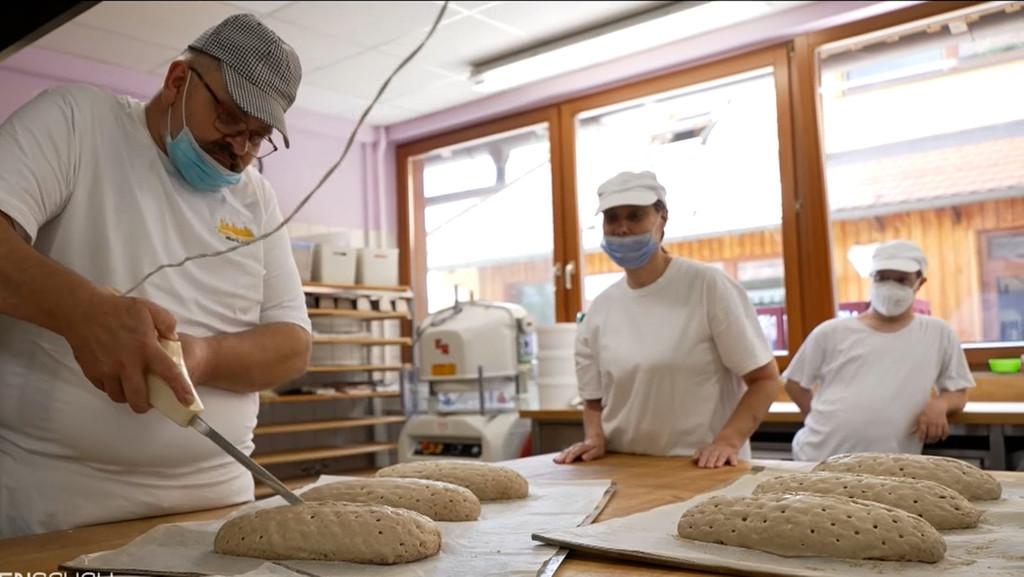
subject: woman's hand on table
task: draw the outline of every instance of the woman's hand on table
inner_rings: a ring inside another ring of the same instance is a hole
[[[716,439],[710,444],[701,448],[694,454],[693,459],[697,466],[703,468],[717,468],[728,465],[736,465],[739,461],[738,455],[739,447],[729,442]]]
[[[586,440],[575,443],[562,451],[554,457],[553,462],[560,464],[568,464],[577,460],[588,461],[594,460],[602,457],[606,453],[603,441],[594,441]]]

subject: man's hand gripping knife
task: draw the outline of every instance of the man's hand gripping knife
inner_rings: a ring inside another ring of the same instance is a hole
[[[150,405],[181,427],[188,427],[193,417],[203,411],[204,407],[189,376],[180,342],[161,338],[159,343],[163,349],[180,368],[184,382],[188,385],[193,401],[188,407],[176,398],[174,392],[165,380],[150,373],[146,373],[147,392]],[[114,294],[121,295],[120,291],[112,287],[107,287],[108,291]]]
[[[193,417],[203,411],[204,407],[188,374],[180,342],[160,339],[160,344],[165,351],[180,368],[185,381],[191,390],[193,401],[191,405],[185,406],[178,400],[169,385],[161,378],[151,374],[146,375],[148,393],[150,405],[158,410],[181,427],[188,427]]]

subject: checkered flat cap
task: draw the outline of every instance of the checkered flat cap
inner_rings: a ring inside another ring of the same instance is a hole
[[[219,59],[227,89],[235,103],[241,110],[278,130],[282,135],[285,147],[290,147],[284,115],[287,109],[294,103],[302,74],[300,61],[293,48],[252,14],[243,13],[230,16],[204,32],[188,47]]]

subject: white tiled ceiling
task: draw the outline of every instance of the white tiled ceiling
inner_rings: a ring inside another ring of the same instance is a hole
[[[115,65],[162,78],[167,66],[191,40],[208,27],[231,14],[244,11],[256,13],[296,49],[303,63],[304,78],[296,106],[315,112],[356,120],[393,70],[422,40],[445,3],[437,1],[387,2],[106,2],[99,4],[37,41],[35,47]],[[468,77],[472,66],[558,37],[597,26],[666,4],[658,1],[518,1],[462,2],[448,2],[443,21],[425,47],[394,79],[366,121],[369,125],[386,126],[487,96],[472,90]],[[779,10],[805,2],[770,2]]]

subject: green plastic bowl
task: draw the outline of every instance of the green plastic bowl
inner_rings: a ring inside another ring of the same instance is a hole
[[[1021,371],[1021,359],[1017,358],[1002,358],[1000,359],[989,359],[988,362],[990,369],[993,373],[1016,373]]]

